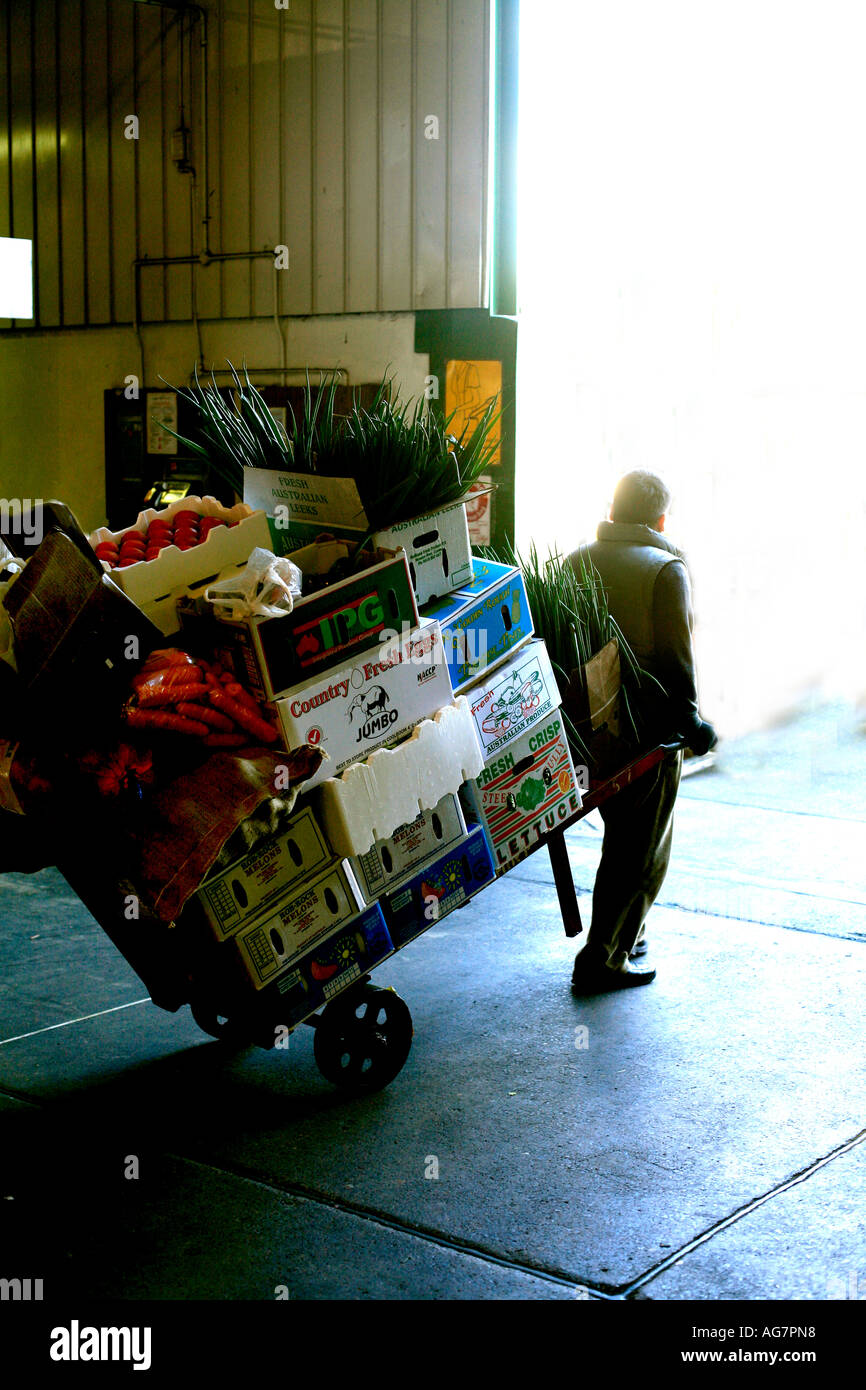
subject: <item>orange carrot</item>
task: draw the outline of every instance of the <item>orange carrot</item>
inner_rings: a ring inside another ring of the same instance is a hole
[[[238,683],[233,682],[226,684],[225,689],[226,693],[249,709],[251,713],[260,716],[260,711],[258,703],[253,696]]]
[[[237,725],[265,743],[272,743],[278,738],[278,731],[270,724],[232,697],[225,691],[210,689],[209,696],[211,703],[234,720]]]
[[[144,669],[148,671],[176,665],[189,665],[194,664],[194,659],[186,653],[178,649],[170,648],[154,650],[146,659]]]
[[[130,727],[151,730],[158,730],[193,735],[203,738],[207,737],[210,731],[206,724],[198,720],[193,720],[164,710],[140,709],[132,709],[126,711],[126,722]]]
[[[185,684],[203,680],[203,673],[198,665],[179,665],[169,667],[153,672],[142,672],[133,677],[132,684],[133,688],[139,691],[144,688],[153,689],[160,689],[172,686]]]
[[[225,733],[235,733],[236,729],[231,720],[225,715],[208,705],[183,701],[176,704],[177,713],[188,718],[201,720],[211,726],[213,730]]]
[[[207,695],[209,688],[204,682],[191,682],[184,684],[178,684],[155,689],[142,688],[138,693],[138,704],[143,709],[175,704],[183,701],[190,702]]]

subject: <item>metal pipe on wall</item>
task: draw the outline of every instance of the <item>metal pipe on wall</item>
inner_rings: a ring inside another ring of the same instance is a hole
[[[210,215],[209,210],[209,135],[208,18],[207,11],[197,4],[187,3],[183,0],[132,0],[132,3],[142,4],[169,9],[182,16],[187,13],[195,15],[201,25],[202,81],[201,137],[202,143],[202,200],[201,221],[203,232],[203,253],[210,255],[209,236]]]
[[[146,382],[144,347],[141,331],[140,298],[140,270],[148,266],[153,267],[177,265],[190,265],[194,276],[197,265],[206,266],[214,262],[241,260],[253,260],[268,257],[276,261],[275,248],[265,248],[259,251],[227,252],[202,252],[197,255],[162,257],[140,257],[133,261],[133,306],[134,318],[133,327],[139,344],[140,362],[140,376],[142,387]],[[193,319],[198,334],[198,319],[196,314]],[[199,356],[201,357],[200,336],[199,338]],[[143,3],[147,0],[135,0],[136,3]]]

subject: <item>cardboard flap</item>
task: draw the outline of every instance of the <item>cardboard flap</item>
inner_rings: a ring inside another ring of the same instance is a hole
[[[0,510],[0,535],[9,551],[19,558],[27,561],[33,556],[45,535],[55,530],[65,533],[73,542],[91,569],[99,575],[103,569],[73,512],[64,503],[54,500],[48,501],[26,500],[18,510],[10,505]]]
[[[95,722],[113,712],[115,716],[136,662],[128,639],[136,637],[139,660],[162,639],[159,631],[133,603],[99,570],[93,568],[70,538],[59,530],[48,534],[3,600],[13,629],[16,668],[34,708],[51,708],[52,727],[59,733],[66,726]]]
[[[584,669],[591,725],[594,730],[606,724],[612,733],[619,733],[618,703],[621,681],[619,651],[616,639],[612,640],[586,663]]]

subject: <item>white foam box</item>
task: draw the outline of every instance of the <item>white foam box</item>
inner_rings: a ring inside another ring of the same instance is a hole
[[[560,705],[561,699],[549,656],[542,640],[532,639],[520,647],[513,656],[485,674],[463,691],[470,703],[486,761],[501,749],[523,735]]]
[[[373,543],[386,548],[403,547],[406,552],[411,580],[419,605],[471,583],[473,576],[471,550],[465,503],[461,501],[373,534]]]
[[[323,872],[290,891],[287,899],[273,903],[252,922],[245,925],[225,944],[235,948],[241,966],[256,989],[261,989],[285,969],[331,935],[366,906],[349,865],[345,861],[333,863]]]
[[[306,807],[289,821],[288,828],[279,835],[260,841],[251,851],[228,868],[209,879],[198,889],[195,897],[214,935],[221,941],[230,936],[275,900],[283,898],[292,887],[331,862],[333,854],[310,809]]]
[[[486,828],[494,849],[497,876],[504,873],[525,857],[542,836],[579,811],[581,798],[560,712],[555,710],[552,715],[486,761],[482,771],[466,789],[472,808]]]
[[[339,665],[298,685],[274,703],[287,749],[308,743],[322,748],[330,757],[304,785],[307,790],[330,776],[336,775],[374,750],[405,736],[421,720],[428,717],[451,699],[451,685],[438,623],[426,621],[403,636],[360,653],[348,664]]]
[[[442,798],[435,808],[420,811],[412,821],[396,829],[390,838],[376,842],[366,854],[354,857],[351,862],[357,882],[367,902],[376,901],[385,891],[400,885],[427,864],[461,841],[466,833],[465,821],[457,796],[450,794]]]
[[[456,793],[464,782],[481,774],[485,762],[469,702],[460,696],[417,725],[409,737],[395,748],[383,748],[347,768],[340,776],[326,778],[312,792],[317,818],[336,854],[347,857],[366,854],[377,840],[387,840],[397,828],[412,821],[421,810],[433,810],[446,794]]]
[[[170,521],[179,511],[188,510],[226,522],[226,526],[212,530],[203,542],[186,551],[173,546],[166,547],[155,559],[112,570],[103,562],[103,567],[123,591],[168,635],[178,632],[177,598],[188,593],[192,596],[218,578],[228,578],[245,565],[253,548],[270,548],[270,533],[264,511],[254,511],[242,502],[228,509],[213,497],[187,497],[161,510],[149,508],[140,513],[133,524],[115,533],[101,526],[88,538],[94,547],[102,541],[118,541],[126,531],[137,530],[145,535],[151,521],[158,519]]]

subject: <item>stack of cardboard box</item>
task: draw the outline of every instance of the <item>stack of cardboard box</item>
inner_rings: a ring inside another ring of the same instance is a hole
[[[286,616],[237,618],[182,606],[182,630],[192,646],[205,647],[233,666],[248,687],[271,702],[287,749],[306,742],[322,748],[328,758],[306,784],[291,829],[203,883],[195,909],[184,914],[186,930],[210,937],[209,968],[226,1005],[250,988],[279,996],[280,1019],[293,1025],[433,922],[458,906],[495,877],[491,846],[484,826],[467,823],[457,792],[483,769],[482,748],[468,700],[456,694],[439,621],[416,604],[423,562],[411,572],[405,551],[377,548],[367,566],[303,596]],[[289,556],[305,574],[328,580],[328,560],[353,557],[356,542],[311,542]],[[476,601],[469,593],[455,606],[459,612]]]
[[[289,614],[239,617],[203,597],[215,578],[241,572],[253,547],[267,548],[277,519],[242,503],[229,510],[210,499],[186,499],[186,513],[197,513],[201,544],[154,543],[152,555],[133,534],[110,577],[159,629],[189,651],[216,662],[269,709],[286,750],[314,744],[327,756],[303,785],[288,822],[227,865],[223,854],[179,917],[195,984],[205,984],[215,1005],[227,1013],[265,999],[291,1027],[519,861],[543,836],[577,811],[581,797],[563,729],[559,693],[544,644],[533,637],[532,618],[519,569],[470,557],[464,505],[456,504],[374,536],[363,556],[357,550],[362,538],[346,524],[354,503],[332,503],[328,480],[318,480],[305,510],[298,505],[292,534],[304,545],[288,553],[307,581]],[[143,512],[132,529],[148,537],[170,515]],[[102,530],[90,540],[111,555],[122,537]]]

